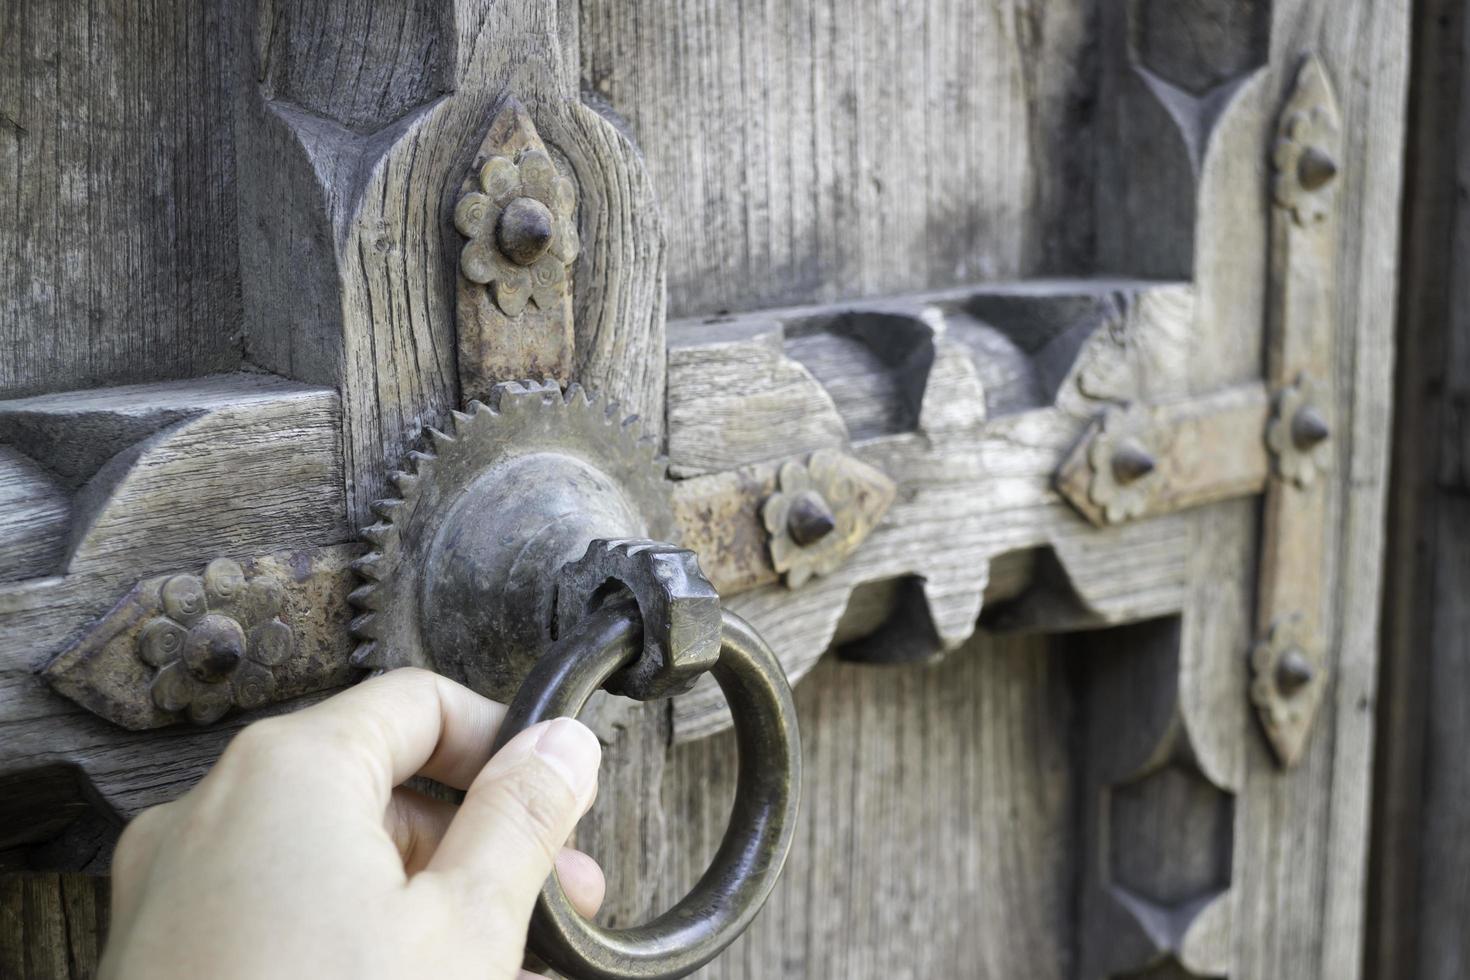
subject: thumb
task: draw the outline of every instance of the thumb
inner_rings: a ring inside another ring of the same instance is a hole
[[[596,735],[572,718],[559,718],[532,726],[513,737],[486,765],[472,783],[427,869],[453,878],[472,915],[482,913],[509,926],[503,915],[524,929],[539,890],[551,872],[555,858],[595,796],[601,751]]]

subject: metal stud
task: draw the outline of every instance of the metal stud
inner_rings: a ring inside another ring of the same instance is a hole
[[[1315,191],[1325,186],[1336,178],[1339,171],[1338,165],[1332,157],[1319,147],[1310,146],[1303,150],[1298,161],[1297,171],[1298,179],[1302,187],[1309,191]]]
[[[1312,682],[1315,676],[1315,670],[1311,662],[1301,650],[1293,648],[1285,652],[1278,662],[1275,676],[1277,688],[1285,695],[1290,697]]]
[[[1291,427],[1292,440],[1299,449],[1307,450],[1324,442],[1331,434],[1330,428],[1320,412],[1313,405],[1304,405],[1293,416]]]
[[[1157,468],[1157,463],[1153,455],[1135,441],[1130,440],[1120,445],[1111,460],[1112,473],[1120,484],[1130,484],[1149,475]]]
[[[788,515],[787,528],[792,539],[799,547],[807,547],[821,540],[831,533],[836,527],[835,516],[825,501],[818,493],[808,491],[799,495],[792,505]]]
[[[555,235],[554,218],[549,208],[542,202],[530,197],[519,197],[510,202],[502,213],[496,228],[497,241],[503,253],[519,266],[530,266],[543,256],[549,248]]]

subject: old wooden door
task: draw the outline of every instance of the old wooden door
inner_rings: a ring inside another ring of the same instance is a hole
[[[661,441],[674,530],[733,608],[765,635],[795,685],[804,745],[805,798],[786,874],[752,929],[706,970],[708,977],[1353,978],[1360,968],[1407,24],[1403,5],[1362,0],[641,0],[261,0],[233,3],[13,0],[0,42],[0,787],[0,976],[88,975],[105,929],[105,879],[110,844],[127,816],[187,789],[241,725],[394,663],[367,622],[386,527],[373,502],[402,497],[454,412],[517,377],[579,382]],[[713,853],[730,806],[736,748],[719,691],[706,683],[674,699],[607,711],[603,792],[579,839],[608,867],[611,923],[638,921],[684,892]],[[276,628],[247,677],[172,687],[172,613],[246,587],[265,605],[230,607],[248,629]],[[525,189],[524,235],[502,235],[510,186]]]

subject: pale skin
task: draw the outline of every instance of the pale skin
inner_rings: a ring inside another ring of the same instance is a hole
[[[592,916],[603,899],[604,879],[594,860],[563,845],[595,796],[601,747],[591,731],[569,718],[528,727],[491,759],[489,751],[506,709],[427,670],[403,669],[373,679],[302,711],[252,724],[236,737],[207,776],[182,798],[142,813],[124,832],[114,856],[112,930],[101,968],[102,978],[229,978],[350,977],[521,978],[527,927],[536,895],[553,868],[577,910]],[[468,792],[458,807],[400,785],[416,774]]]

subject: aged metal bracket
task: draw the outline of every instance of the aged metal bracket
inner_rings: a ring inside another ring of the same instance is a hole
[[[350,581],[347,568],[361,547],[351,545],[309,551],[276,553],[240,562],[220,557],[201,570],[152,577],[139,583],[78,642],[47,664],[42,674],[55,690],[115,724],[134,730],[165,726],[186,718],[199,725],[217,721],[233,708],[249,709],[346,684],[354,675],[346,659],[351,647],[344,608]]]
[[[1311,56],[1302,66],[1279,120],[1272,152],[1271,289],[1267,385],[1247,385],[1202,398],[1158,404],[1141,403],[1105,411],[1057,471],[1056,487],[1083,516],[1101,528],[1238,495],[1265,492],[1265,515],[1257,607],[1258,643],[1250,657],[1253,677],[1250,696],[1277,759],[1288,766],[1299,760],[1327,680],[1323,606],[1327,490],[1319,475],[1332,464],[1332,312],[1340,122],[1330,84],[1319,60]]]
[[[1271,467],[1265,439],[1271,404],[1264,385],[1248,384],[1198,398],[1160,404],[1141,403],[1106,410],[1058,469],[1057,488],[1086,519],[1100,527],[1164,514],[1217,501],[1260,492],[1266,486]]]
[[[525,377],[552,378],[565,384],[571,375],[575,350],[569,269],[581,248],[575,221],[577,190],[572,177],[559,171],[523,105],[509,96],[495,114],[460,190],[454,212],[454,226],[466,240],[459,257],[456,310],[462,399],[486,400],[495,382]]]
[[[1273,414],[1267,435],[1275,472],[1266,494],[1257,604],[1258,643],[1251,657],[1253,675],[1251,697],[1272,749],[1281,765],[1291,766],[1301,758],[1328,680],[1327,565],[1329,486],[1318,474],[1331,465],[1334,446],[1330,437],[1335,401],[1333,350],[1336,249],[1341,122],[1330,81],[1319,58],[1310,55],[1302,65],[1279,118],[1272,160],[1274,170],[1271,253],[1271,299],[1267,375],[1273,391]]]
[[[897,487],[886,474],[838,449],[822,449],[805,456],[679,481],[674,485],[673,505],[683,544],[697,552],[712,582],[723,594],[732,595],[779,581],[796,590],[813,576],[832,573],[859,548],[893,503]]]

